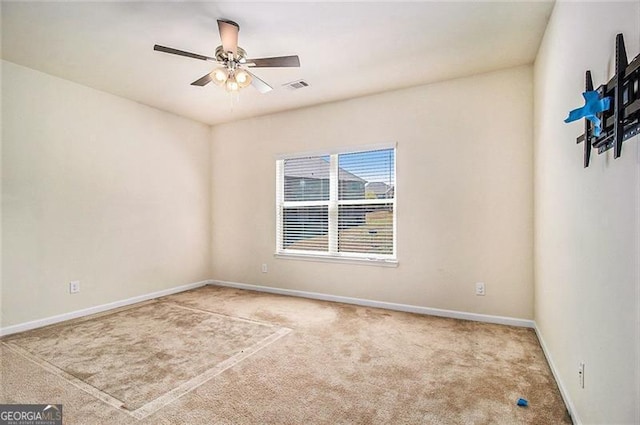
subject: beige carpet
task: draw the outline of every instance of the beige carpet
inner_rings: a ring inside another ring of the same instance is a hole
[[[0,403],[62,403],[66,424],[277,424],[336,423],[379,424],[548,424],[571,423],[533,330],[426,316],[209,286],[108,313],[3,338]],[[519,396],[528,399],[530,404],[526,409],[515,405]]]
[[[220,373],[287,333],[288,329],[190,308],[167,302],[154,302],[93,318],[31,331],[9,337],[4,341],[8,347],[37,364],[111,405],[127,412],[137,418],[143,418]]]

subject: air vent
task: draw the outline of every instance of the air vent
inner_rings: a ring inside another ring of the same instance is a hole
[[[296,90],[304,88],[310,86],[308,85],[310,84],[303,80],[299,80],[291,82],[290,82],[283,85],[283,86],[288,88],[291,90]]]

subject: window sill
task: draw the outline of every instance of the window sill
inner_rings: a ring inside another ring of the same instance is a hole
[[[384,267],[398,267],[398,260],[386,259],[360,258],[356,257],[341,257],[325,255],[312,255],[285,253],[277,253],[273,256],[278,259],[295,260],[299,260],[317,262],[322,262],[350,264]]]

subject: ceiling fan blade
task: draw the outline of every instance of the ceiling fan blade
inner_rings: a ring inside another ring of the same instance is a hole
[[[274,89],[267,83],[258,77],[254,74],[250,72],[245,69],[245,70],[252,78],[251,85],[261,93],[264,94]]]
[[[221,19],[217,21],[218,23],[220,36],[223,48],[225,52],[231,52],[235,55],[237,55],[238,35],[239,29],[239,25],[233,21]]]
[[[213,80],[211,74],[213,73],[208,73],[199,79],[191,83],[191,85],[196,86],[204,86]]]
[[[207,61],[212,61],[217,62],[217,60],[211,57],[201,55],[180,50],[159,45],[154,45],[154,50],[166,53],[174,54],[191,58]]]
[[[287,56],[264,58],[246,59],[246,65],[256,67],[299,67],[300,65],[299,57],[296,55],[290,55],[292,56]]]

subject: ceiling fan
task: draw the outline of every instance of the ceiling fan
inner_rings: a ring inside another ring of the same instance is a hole
[[[216,48],[215,57],[211,57],[184,51],[155,44],[153,50],[216,63],[220,66],[192,83],[195,86],[204,86],[211,82],[225,87],[227,91],[234,92],[251,85],[261,93],[266,93],[273,89],[270,85],[252,73],[246,68],[279,67],[300,67],[298,55],[262,58],[247,59],[245,50],[238,46],[238,39],[239,25],[231,20],[219,19],[218,24],[222,45]]]

